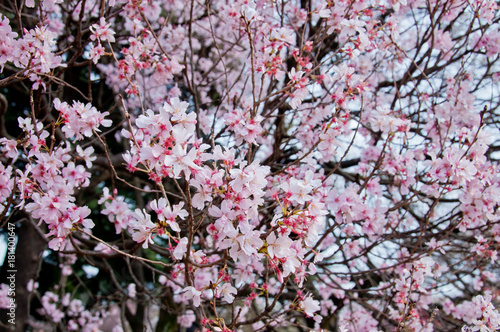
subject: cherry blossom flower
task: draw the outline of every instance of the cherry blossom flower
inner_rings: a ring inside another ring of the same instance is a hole
[[[156,226],[151,220],[151,216],[144,210],[136,209],[130,222],[130,227],[133,231],[132,235],[132,239],[137,242],[143,242],[143,248],[148,248],[149,243],[154,243],[152,239],[152,233],[156,230]]]
[[[173,253],[173,255],[177,260],[181,260],[186,252],[187,250],[188,239],[185,237],[181,239],[177,245]]]
[[[280,236],[282,237],[276,238],[275,232],[271,232],[266,239],[268,246],[268,252],[270,259],[275,257],[280,258],[285,258],[292,254],[290,247],[292,243],[291,239],[285,236]]]
[[[190,286],[183,288],[183,293],[185,298],[189,300],[190,299],[191,299],[193,300],[193,304],[195,307],[199,307],[201,302],[201,291],[199,291],[195,288],[191,286]]]
[[[303,311],[304,309],[305,314],[309,317],[313,317],[315,312],[321,309],[319,301],[313,299],[312,296],[307,296],[305,299],[300,302],[300,306]]]
[[[177,318],[177,322],[182,326],[186,328],[190,328],[196,320],[196,317],[193,311],[191,310],[187,310],[185,314],[182,315]]]
[[[218,294],[219,298],[221,295],[227,303],[233,303],[235,296],[233,296],[237,293],[237,289],[230,284],[229,283],[225,283],[219,288],[218,289]]]
[[[111,29],[110,30],[111,23],[106,23],[106,19],[103,17],[101,17],[99,23],[100,24],[93,24],[90,28],[91,33],[92,31],[92,35],[90,37],[91,40],[99,40],[104,42],[107,41],[112,43],[116,41],[115,40],[114,36],[115,32]]]

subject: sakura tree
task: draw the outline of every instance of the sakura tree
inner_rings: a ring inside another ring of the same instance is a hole
[[[2,316],[2,329],[42,331],[174,331],[190,329],[208,331],[500,331],[499,249],[500,245],[500,59],[500,11],[496,0],[327,0],[242,0],[238,1],[124,0],[14,0],[0,2],[0,223],[6,238],[15,238],[15,290],[9,285],[7,257],[0,272],[0,308],[16,302],[15,323]]]

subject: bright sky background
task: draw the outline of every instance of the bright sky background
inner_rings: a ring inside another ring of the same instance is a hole
[[[5,238],[6,237],[2,236],[0,238],[0,263],[2,266],[5,258],[7,247],[7,245],[5,241]]]

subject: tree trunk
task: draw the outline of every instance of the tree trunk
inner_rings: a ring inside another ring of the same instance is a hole
[[[17,243],[15,253],[15,266],[13,269],[8,266],[6,257],[0,273],[2,283],[7,283],[7,277],[14,276],[15,280],[15,301],[16,305],[15,316],[15,325],[7,324],[11,328],[11,331],[21,332],[25,331],[29,316],[30,304],[30,293],[27,289],[28,280],[36,279],[43,252],[46,247],[46,242],[36,230],[29,220],[26,218],[21,222],[9,222],[12,224],[17,224],[16,232],[17,238]],[[7,319],[2,319],[2,323],[7,323]],[[1,316],[11,318],[6,315]]]

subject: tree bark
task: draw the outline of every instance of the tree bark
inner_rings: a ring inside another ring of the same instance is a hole
[[[15,325],[7,324],[10,327],[12,327],[11,331],[22,332],[26,330],[26,325],[28,322],[30,307],[30,293],[27,289],[28,280],[35,280],[38,273],[43,251],[46,247],[46,242],[37,231],[29,219],[26,218],[19,222],[10,222],[17,224],[16,230],[17,236],[17,241],[15,253],[15,269],[9,268],[5,262],[7,262],[7,256],[0,272],[2,283],[7,282],[7,276],[11,275],[15,275],[15,300],[16,304],[15,319]],[[7,323],[7,319],[2,319],[2,323]],[[16,272],[9,273],[9,269]],[[1,317],[8,317],[5,314]]]

